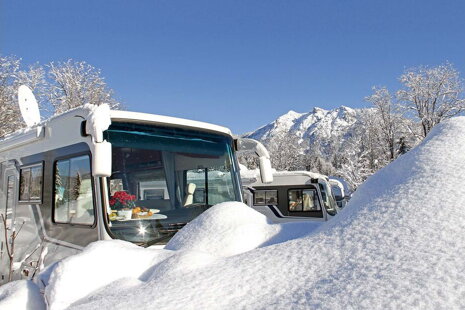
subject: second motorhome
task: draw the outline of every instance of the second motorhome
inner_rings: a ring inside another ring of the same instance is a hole
[[[333,196],[328,178],[326,176],[305,171],[291,171],[289,172],[277,172],[273,174],[273,181],[270,183],[264,183],[256,176],[248,174],[244,174],[242,180],[244,187],[244,194],[247,204],[259,212],[267,216],[271,221],[275,223],[295,221],[327,221],[336,215],[339,209]]]
[[[87,106],[72,110],[0,141],[0,214],[6,218],[5,224],[0,227],[1,242],[0,247],[0,284],[12,279],[30,278],[41,269],[62,258],[79,252],[87,245],[95,240],[118,239],[129,241],[143,246],[158,245],[162,247],[183,226],[214,204],[226,201],[242,201],[241,184],[236,156],[237,152],[251,152],[259,156],[263,181],[271,181],[271,171],[268,152],[260,143],[250,139],[234,139],[228,128],[200,122],[156,115],[121,111],[112,111],[106,106]],[[9,261],[13,242],[15,247],[13,260]],[[14,231],[18,234],[14,241],[11,237]],[[8,236],[5,243],[4,235]]]

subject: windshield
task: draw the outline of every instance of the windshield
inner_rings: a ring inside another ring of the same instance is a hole
[[[227,201],[240,201],[239,183],[237,177],[237,171],[232,149],[232,137],[177,128],[169,128],[127,123],[113,123],[105,133],[105,137],[112,145],[112,176],[108,179],[109,209],[109,229],[113,237],[146,245],[157,244],[164,244],[181,228],[212,205]]]

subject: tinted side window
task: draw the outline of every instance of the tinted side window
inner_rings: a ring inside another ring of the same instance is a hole
[[[278,191],[276,190],[256,190],[254,193],[254,205],[277,205],[278,203]]]
[[[57,161],[55,165],[54,213],[54,221],[58,223],[65,223],[91,225],[94,223],[94,211],[92,183],[89,156],[86,155]]]
[[[42,198],[42,184],[43,168],[43,164],[37,164],[35,165],[21,168],[20,175],[19,202],[40,202]]]
[[[312,189],[294,189],[288,191],[288,205],[289,211],[320,211],[321,207],[318,200],[316,191]]]
[[[42,165],[39,166],[31,167],[31,177],[30,196],[30,200],[35,201],[37,201],[41,200],[42,194]]]
[[[30,176],[31,178],[30,168],[26,168],[28,169],[21,169],[20,176],[20,191],[19,200],[22,201],[29,201],[30,197],[30,192],[29,194],[30,186]]]

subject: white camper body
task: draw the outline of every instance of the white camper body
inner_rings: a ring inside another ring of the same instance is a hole
[[[242,178],[244,189],[244,198],[249,206],[268,217],[272,222],[277,223],[297,221],[308,221],[323,222],[328,220],[337,214],[338,209],[327,177],[320,174],[304,171],[273,172],[273,182],[264,184],[257,178],[249,175]]]
[[[226,201],[242,201],[239,171],[236,156],[236,149],[240,141],[234,140],[229,129],[215,125],[170,117],[122,111],[110,111],[108,107],[87,105],[70,111],[23,131],[0,140],[0,214],[6,217],[6,230],[0,222],[0,284],[7,282],[10,275],[10,264],[8,253],[13,245],[10,237],[14,231],[19,232],[15,241],[12,279],[31,278],[43,268],[63,258],[81,251],[85,246],[94,241],[118,238],[145,246],[156,245],[163,247],[172,236],[187,223],[215,203]],[[249,151],[244,146],[238,151]],[[270,158],[262,158],[265,163]]]

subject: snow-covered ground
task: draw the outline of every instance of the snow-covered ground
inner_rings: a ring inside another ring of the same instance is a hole
[[[336,218],[317,228],[310,223],[295,223],[283,225],[270,225],[262,215],[240,203],[228,203],[213,207],[180,231],[163,250],[141,248],[123,241],[104,241],[91,244],[83,253],[66,259],[57,264],[50,273],[44,273],[41,280],[46,283],[45,296],[51,309],[171,309],[289,309],[417,308],[426,309],[465,308],[465,182],[465,117],[458,117],[438,125],[420,145],[371,177],[356,191],[349,203]],[[26,302],[41,304],[36,287],[23,281],[0,287],[0,310],[16,303],[15,309],[27,308]]]
[[[11,282],[0,287],[0,309],[14,310],[15,309],[24,309],[39,310],[46,309],[46,305],[38,287],[34,283],[30,281],[23,280],[21,281],[17,281]]]

